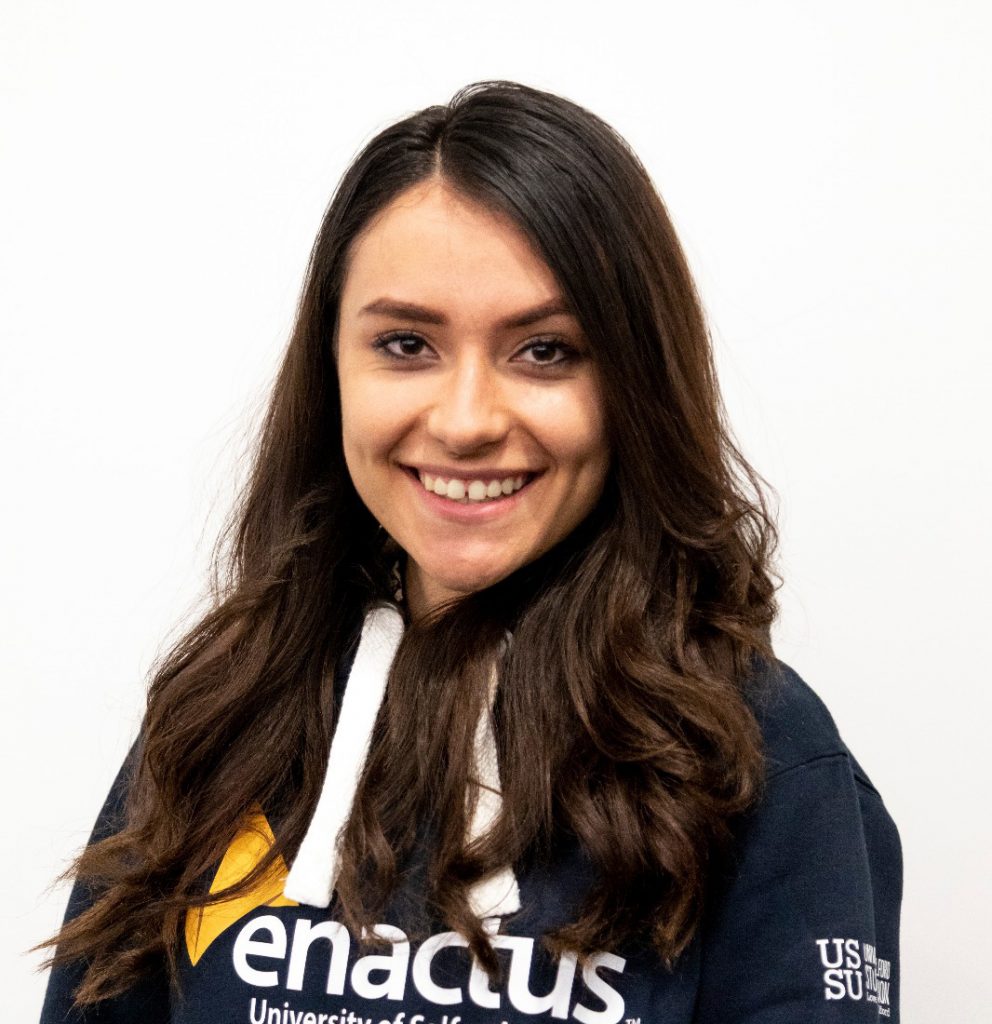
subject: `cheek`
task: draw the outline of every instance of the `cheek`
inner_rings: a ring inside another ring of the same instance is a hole
[[[344,460],[353,485],[367,508],[378,518],[384,490],[381,458],[389,446],[385,439],[386,427],[378,403],[368,401],[367,397],[352,390],[348,395],[342,394],[341,406],[342,424],[342,445]]]
[[[373,382],[349,382],[341,391],[342,438],[346,457],[350,464],[353,460],[366,460],[374,458],[390,448],[402,433],[403,425],[402,409],[393,401],[384,401],[381,388],[376,388]]]
[[[535,428],[544,445],[553,455],[561,467],[598,473],[608,459],[605,418],[599,391],[593,382],[585,381],[566,391],[548,393],[535,411]]]

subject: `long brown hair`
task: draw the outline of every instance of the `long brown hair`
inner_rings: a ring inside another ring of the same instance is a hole
[[[736,817],[756,801],[762,778],[761,741],[744,689],[758,658],[772,658],[769,629],[775,614],[774,529],[759,477],[738,451],[724,420],[704,314],[674,228],[650,178],[624,140],[599,118],[565,98],[502,80],[476,84],[381,131],[359,154],[337,187],[314,245],[292,335],[273,391],[249,482],[217,550],[213,608],[155,666],[121,829],[86,848],[71,871],[95,893],[92,905],[59,931],[54,962],[87,961],[76,1001],[89,1003],[125,990],[148,967],[165,959],[175,977],[179,924],[188,908],[241,893],[265,875],[275,857],[293,858],[320,792],[334,717],[333,674],[366,608],[389,589],[390,545],[349,481],[342,453],[338,387],[332,342],[350,243],[375,214],[404,190],[431,177],[514,220],[555,274],[594,349],[607,410],[612,466],[601,500],[580,527],[550,552],[496,584],[409,626],[394,663],[368,762],[344,836],[337,911],[356,935],[375,924],[429,825],[427,899],[440,918],[464,934],[486,969],[498,970],[496,956],[466,899],[467,886],[499,866],[549,858],[563,836],[580,843],[599,879],[572,922],[546,937],[551,948],[584,954],[643,935],[670,964],[692,939]],[[496,727],[504,813],[489,836],[465,847],[466,788],[485,672],[509,628],[513,639],[501,663]],[[287,809],[270,855],[238,887],[208,896],[204,883],[238,828],[258,804]]]

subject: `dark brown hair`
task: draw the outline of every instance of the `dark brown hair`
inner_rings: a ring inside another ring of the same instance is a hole
[[[56,964],[84,958],[88,966],[76,999],[84,1004],[121,992],[155,962],[174,966],[180,925],[187,908],[244,891],[265,874],[276,855],[293,858],[321,789],[334,713],[332,675],[367,607],[389,589],[390,543],[358,497],[343,462],[338,387],[332,344],[349,246],[374,215],[410,186],[436,176],[461,195],[511,217],[551,268],[590,341],[602,382],[613,462],[601,500],[585,521],[556,548],[498,583],[409,626],[397,655],[344,844],[338,910],[355,935],[375,923],[426,833],[430,835],[426,894],[437,915],[464,935],[486,969],[498,970],[496,956],[466,900],[467,887],[499,865],[549,858],[563,836],[581,844],[598,878],[573,921],[546,938],[551,948],[585,954],[641,935],[669,964],[692,939],[735,818],[755,802],[762,780],[761,738],[744,691],[758,658],[771,658],[776,534],[758,476],[737,449],[724,420],[704,314],[674,228],[648,175],[623,139],[598,117],[562,97],[510,82],[480,82],[381,131],[358,155],[336,189],[313,248],[294,328],[269,405],[247,487],[217,550],[213,608],[156,665],[121,831],[88,846],[71,872],[94,890],[94,903],[57,934]],[[485,669],[508,628],[514,636],[501,666],[496,728],[505,811],[490,835],[465,848],[466,786]],[[287,808],[269,857],[238,887],[210,897],[204,885],[239,826],[257,805]]]

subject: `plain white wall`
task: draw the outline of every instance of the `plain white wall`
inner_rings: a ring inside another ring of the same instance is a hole
[[[83,840],[138,723],[149,664],[201,596],[207,559],[249,433],[285,343],[309,247],[335,182],[360,145],[389,122],[480,78],[507,77],[565,94],[605,117],[632,142],[659,186],[685,243],[710,316],[728,408],[745,452],[780,493],[784,586],[777,649],[821,694],[900,825],[905,855],[902,992],[905,1021],[978,1020],[992,1003],[983,953],[990,901],[987,742],[990,484],[988,476],[992,145],[989,127],[990,8],[983,2],[706,3],[538,3],[212,4],[5,2],[0,33],[0,288],[2,460],[2,764],[6,826],[2,953],[18,979],[5,992],[5,1019],[36,1020],[44,982],[22,951],[57,925],[67,893],[44,889]]]

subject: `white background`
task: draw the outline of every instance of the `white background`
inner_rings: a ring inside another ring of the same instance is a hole
[[[3,912],[4,1020],[36,1020],[44,983],[23,951],[57,925],[67,893],[44,889],[83,840],[138,723],[149,665],[201,599],[209,551],[288,332],[310,244],[336,180],[360,146],[389,122],[480,78],[510,78],[567,95],[604,117],[628,138],[654,177],[685,242],[711,321],[727,404],[745,453],[779,491],[784,589],[777,649],[822,695],[900,827],[906,857],[901,998],[906,1022],[985,1020],[992,993],[985,957],[990,912],[988,791],[989,473],[991,203],[990,8],[985,2],[681,3],[552,3],[192,4],[5,2],[0,13],[0,342],[2,641]]]

